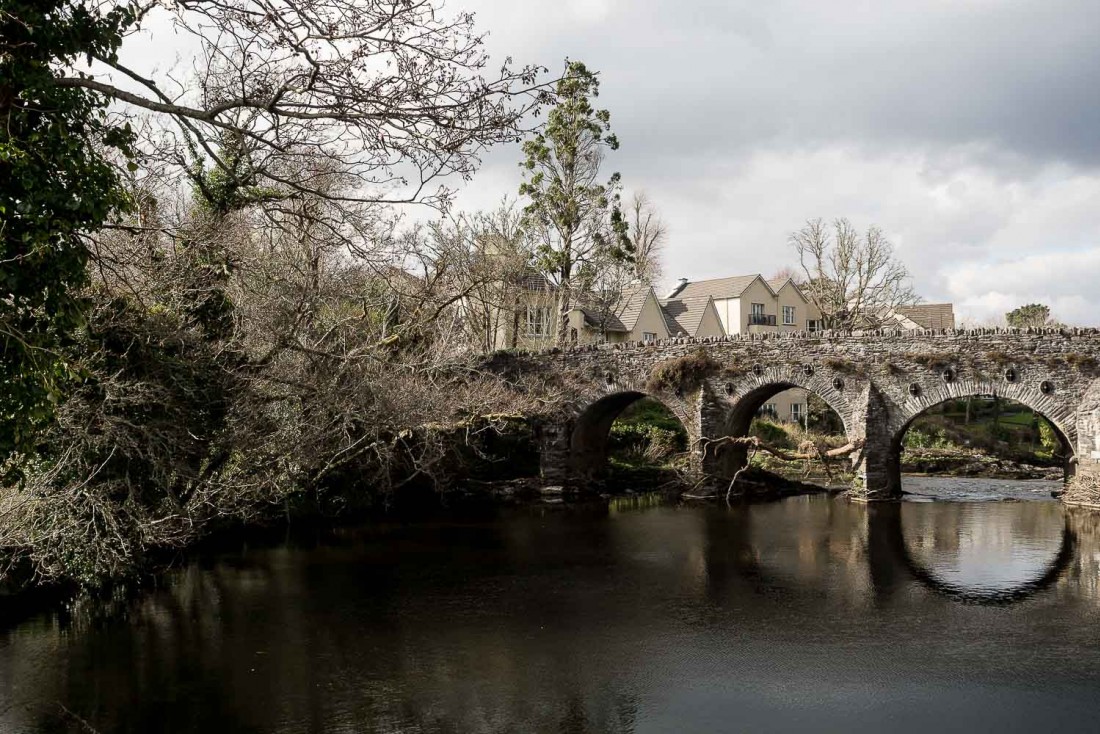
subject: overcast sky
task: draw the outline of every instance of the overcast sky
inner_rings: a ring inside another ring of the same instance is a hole
[[[960,319],[995,320],[1017,304],[1043,301],[1066,323],[1100,325],[1100,106],[1100,0],[933,0],[880,2],[848,0],[448,0],[447,10],[473,9],[494,56],[559,68],[567,55],[601,72],[600,106],[608,108],[623,147],[608,157],[608,172],[621,171],[626,189],[645,189],[671,229],[664,263],[668,280],[761,272],[767,276],[794,260],[786,238],[808,218],[846,216],[860,228],[875,223],[888,233],[926,302],[953,301]],[[461,208],[489,207],[519,186],[519,149],[495,149],[457,200]]]

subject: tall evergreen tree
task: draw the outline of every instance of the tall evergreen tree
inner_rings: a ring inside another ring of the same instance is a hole
[[[524,143],[524,179],[519,192],[528,200],[525,210],[525,225],[536,243],[536,263],[558,289],[558,343],[565,343],[568,337],[567,314],[588,290],[599,287],[596,279],[581,275],[599,273],[596,264],[610,260],[627,261],[632,260],[634,247],[628,235],[628,224],[620,209],[620,175],[614,172],[606,182],[600,181],[600,171],[606,152],[619,148],[618,138],[611,132],[609,111],[595,109],[590,100],[598,96],[599,80],[581,61],[567,61],[564,75],[556,86],[557,104],[550,110],[545,127]]]

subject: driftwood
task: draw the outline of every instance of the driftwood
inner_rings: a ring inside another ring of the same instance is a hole
[[[837,448],[827,449],[824,444],[811,441],[803,441],[795,452],[768,444],[755,436],[747,436],[739,437],[728,436],[717,439],[701,438],[704,454],[713,447],[718,450],[726,446],[745,446],[750,450],[744,464],[732,477],[726,490],[726,499],[729,503],[733,489],[742,473],[749,468],[757,450],[764,451],[784,461],[807,461],[806,476],[809,472],[809,462],[816,459],[821,461],[828,478],[833,478],[829,461],[847,456],[862,448],[865,443],[863,439],[857,439]]]
[[[727,445],[747,446],[754,450],[762,450],[786,461],[794,461],[819,459],[824,461],[849,455],[863,447],[864,439],[858,439],[838,448],[826,449],[824,445],[810,441],[804,441],[798,446],[798,451],[794,452],[768,444],[755,436],[734,437],[728,436],[720,439],[702,439],[706,442],[705,450],[713,446],[720,448]]]

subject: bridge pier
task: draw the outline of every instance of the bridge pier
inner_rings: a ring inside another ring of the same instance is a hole
[[[567,485],[576,483],[577,478],[572,471],[573,464],[571,446],[571,439],[573,427],[571,423],[545,423],[538,425],[537,436],[539,442],[540,476],[547,485]]]
[[[849,495],[852,500],[867,502],[895,500],[901,498],[900,447],[895,440],[895,431],[890,411],[881,393],[872,385],[868,384],[862,391],[850,423],[855,434],[851,440],[862,440],[863,444],[852,458],[856,478]]]

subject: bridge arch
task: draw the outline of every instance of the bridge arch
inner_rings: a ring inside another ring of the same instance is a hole
[[[891,486],[901,487],[901,457],[904,437],[916,419],[944,403],[972,398],[993,397],[1021,404],[1043,418],[1052,426],[1063,450],[1065,478],[1070,478],[1075,473],[1077,449],[1077,418],[1071,405],[1031,385],[964,380],[959,382],[938,384],[923,390],[917,395],[910,395],[897,411],[890,427],[887,466]]]
[[[719,439],[725,437],[743,437],[748,435],[752,421],[764,404],[774,396],[788,389],[800,388],[820,398],[839,416],[846,436],[851,440],[860,437],[856,434],[863,429],[853,422],[854,410],[862,383],[857,377],[810,365],[785,365],[770,367],[746,374],[735,381],[722,385],[719,394],[723,413],[719,420],[704,428],[703,433],[708,439]],[[747,446],[727,445],[710,448],[706,441],[702,453],[703,471],[714,476],[731,477],[748,462]]]
[[[586,403],[576,414],[568,434],[568,451],[570,468],[573,475],[583,479],[596,479],[607,473],[608,465],[609,441],[612,424],[630,406],[645,398],[655,400],[676,417],[688,434],[689,446],[693,444],[698,434],[696,429],[697,419],[693,419],[688,404],[679,397],[646,392],[639,389],[623,386]]]

